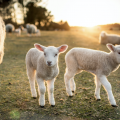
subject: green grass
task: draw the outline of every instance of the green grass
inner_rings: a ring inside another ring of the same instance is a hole
[[[55,84],[55,88],[54,92],[56,105],[54,108],[49,105],[48,100],[47,91],[45,97],[45,104],[46,102],[45,108],[40,108],[38,104],[38,97],[35,99],[31,98],[31,95],[29,83],[26,73],[25,58],[26,53],[30,48],[34,47],[34,43],[39,43],[45,46],[51,46],[49,45],[59,46],[62,44],[67,44],[69,47],[67,51],[74,47],[82,47],[95,49],[104,51],[109,52],[105,45],[100,45],[98,42],[98,38],[101,31],[92,31],[88,30],[86,33],[81,31],[42,31],[42,37],[28,37],[24,34],[19,37],[12,35],[7,35],[5,42],[5,53],[3,62],[0,66],[0,120],[38,120],[38,119],[43,120],[99,120],[97,119],[106,120],[115,120],[120,119],[120,108],[115,108],[111,107],[108,101],[106,92],[102,86],[101,91],[101,101],[96,101],[94,97],[94,92],[95,88],[94,81],[94,76],[87,72],[83,72],[75,76],[76,87],[76,91],[73,97],[69,98],[66,93],[64,82],[65,64],[64,58],[65,52],[59,56],[59,64],[60,72],[56,79]],[[119,107],[120,105],[120,68],[116,72],[112,73],[108,78],[112,86],[114,96]],[[109,33],[113,33],[120,34],[120,31],[106,31]],[[37,83],[36,86],[37,89]]]

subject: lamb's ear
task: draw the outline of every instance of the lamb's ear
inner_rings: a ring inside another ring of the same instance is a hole
[[[65,52],[67,50],[68,46],[69,45],[61,45],[61,46],[57,48],[59,52]]]
[[[116,50],[114,45],[108,43],[107,45],[106,45],[109,50],[113,52],[117,51]]]
[[[44,50],[46,47],[36,43],[34,45],[38,50],[43,51],[44,51]]]

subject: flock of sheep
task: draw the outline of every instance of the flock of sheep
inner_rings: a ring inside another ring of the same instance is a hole
[[[33,34],[37,35],[35,36],[40,36],[41,34],[39,29],[37,29],[37,27],[33,24],[28,24],[30,23],[26,24],[26,28],[25,28],[22,26],[18,27],[20,28],[15,29],[14,24],[13,26],[10,22],[9,24],[6,24],[6,32],[9,33],[16,33],[17,35],[21,35],[21,31],[23,31],[28,32],[26,33],[30,36]]]
[[[119,41],[120,37],[116,35],[110,35],[104,32],[103,31],[100,35],[100,43],[104,43],[110,51],[110,53],[108,53],[101,51],[84,48],[74,48],[67,52],[65,56],[66,67],[66,71],[64,75],[64,80],[67,94],[70,96],[73,96],[73,92],[75,92],[76,88],[74,77],[76,74],[81,72],[84,70],[90,72],[95,75],[95,82],[96,86],[95,91],[95,96],[97,100],[100,100],[100,89],[101,85],[103,85],[107,93],[109,102],[113,107],[117,107],[117,105],[114,97],[112,92],[112,88],[111,85],[107,79],[107,77],[111,72],[116,70],[119,66],[120,62],[120,45],[113,46],[115,45],[112,44],[119,44]],[[32,48],[27,52],[26,57],[26,65],[27,73],[30,85],[32,95],[33,99],[37,97],[37,93],[35,87],[35,80],[36,78],[38,84],[39,98],[39,105],[42,107],[46,106],[45,105],[45,90],[46,92],[45,82],[47,82],[47,86],[49,102],[51,106],[55,106],[54,91],[54,84],[56,76],[59,74],[58,58],[60,53],[62,53],[66,51],[68,47],[68,45],[62,45],[58,47],[51,46],[47,47],[44,46],[39,44],[34,44],[35,48]],[[0,20],[0,62],[1,64],[4,53],[4,41],[6,33],[5,32],[5,26],[3,21],[1,17]],[[36,34],[40,34],[40,32],[35,25],[31,24],[27,24],[26,27],[28,33],[30,34],[34,33]],[[12,32],[16,30],[12,24],[7,24],[6,27],[6,32]]]

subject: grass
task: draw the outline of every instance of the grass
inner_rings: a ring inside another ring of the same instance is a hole
[[[115,108],[111,107],[108,101],[106,93],[102,86],[101,91],[101,101],[96,101],[94,97],[94,92],[95,88],[94,81],[94,76],[87,72],[83,72],[75,76],[76,87],[76,91],[73,97],[69,98],[66,93],[64,82],[65,64],[64,58],[65,52],[59,56],[59,64],[60,72],[56,79],[55,84],[55,90],[54,90],[56,106],[54,108],[49,105],[48,100],[47,91],[45,97],[45,101],[46,103],[45,108],[40,108],[38,104],[38,97],[35,99],[31,98],[31,95],[29,83],[26,73],[25,60],[25,56],[27,52],[30,48],[34,47],[34,43],[39,43],[45,46],[51,46],[49,45],[59,46],[62,44],[68,44],[69,47],[67,51],[74,47],[82,47],[95,49],[104,51],[109,52],[105,45],[100,45],[98,42],[98,38],[101,31],[89,30],[85,32],[79,31],[42,31],[42,37],[28,37],[24,34],[21,36],[17,37],[13,35],[7,35],[5,42],[5,53],[3,62],[0,66],[0,120],[39,120],[37,119],[44,120],[99,120],[97,119],[104,120],[113,120],[120,119],[120,108]],[[120,68],[116,72],[112,73],[108,78],[111,84],[113,89],[113,93],[117,103],[120,107]],[[110,33],[120,34],[119,31],[106,31]],[[36,86],[37,89],[37,83]]]

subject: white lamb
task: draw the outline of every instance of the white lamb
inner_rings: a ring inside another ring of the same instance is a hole
[[[0,64],[1,64],[3,59],[4,53],[4,42],[6,34],[5,29],[5,25],[1,17],[0,18]]]
[[[26,65],[27,73],[29,80],[31,89],[32,97],[35,98],[37,97],[37,95],[35,87],[35,76],[38,84],[38,91],[40,96],[39,99],[39,105],[42,107],[44,107],[45,103],[45,90],[46,92],[45,82],[47,82],[47,86],[49,102],[52,105],[50,106],[55,106],[54,93],[54,86],[55,78],[58,74],[59,72],[58,63],[58,59],[59,53],[64,52],[65,52],[68,46],[66,45],[61,45],[60,47],[56,47],[52,46],[46,47],[39,44],[35,44],[35,48],[30,49],[26,55]]]
[[[28,24],[30,23],[26,24],[27,33],[31,36],[31,34],[35,34],[39,36],[40,34],[40,32],[34,24]]]
[[[119,68],[120,60],[120,45],[114,46],[111,44],[107,44],[108,49],[112,52],[108,53],[101,51],[89,49],[83,48],[74,48],[72,49],[67,53],[65,57],[66,65],[66,72],[64,76],[66,88],[66,92],[67,92],[69,96],[73,96],[72,91],[74,92],[76,88],[75,85],[74,79],[74,75],[77,73],[82,72],[82,70],[85,70],[94,74],[95,76],[95,81],[96,87],[95,92],[95,96],[97,100],[100,100],[100,90],[101,84],[103,85],[108,95],[108,100],[109,98],[110,103],[113,107],[117,107],[116,102],[113,95],[112,90],[111,84],[109,83],[106,77],[107,76],[113,71],[117,70],[118,66]]]
[[[11,33],[14,32],[15,28],[14,25],[13,25],[9,23],[9,24],[6,25],[6,31],[7,33]]]
[[[115,34],[107,34],[106,32],[102,31],[99,37],[99,42],[100,44],[104,44],[111,43],[115,45],[116,44],[120,44],[120,36]]]

